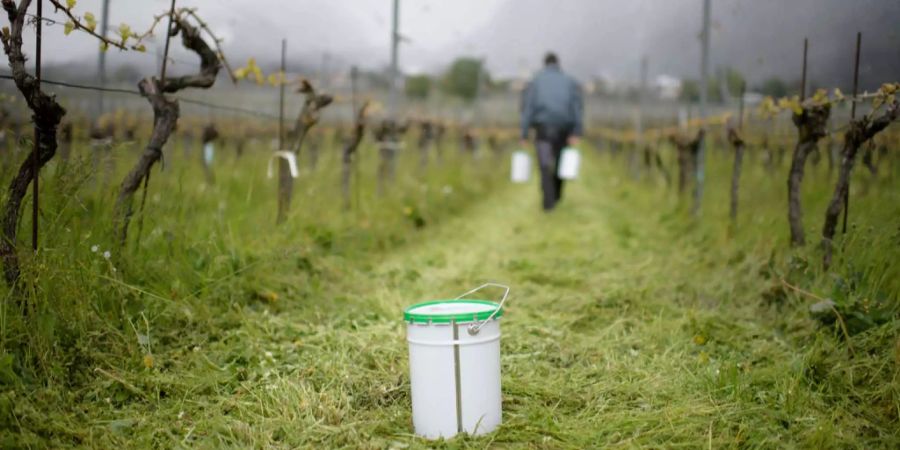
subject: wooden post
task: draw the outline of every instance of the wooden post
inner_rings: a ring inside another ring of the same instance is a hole
[[[40,148],[40,130],[36,125],[34,131],[33,154],[32,162],[33,180],[32,236],[32,243],[33,251],[37,253],[38,247],[39,196]],[[36,39],[35,78],[39,91],[41,84],[42,35],[42,8],[43,0],[37,0]]]
[[[289,163],[283,158],[279,158],[278,182],[277,197],[277,209],[276,224],[282,223],[286,218],[290,200],[293,180],[290,178],[292,175],[289,168]],[[285,91],[285,83],[282,82],[280,87],[279,100],[278,151],[285,149],[284,140],[284,113]],[[281,54],[281,71],[283,75],[286,70],[286,39],[282,39]]]
[[[98,79],[101,87],[106,87],[106,51],[102,48],[100,48],[98,58]],[[100,33],[103,38],[106,38],[108,33],[109,6],[110,0],[104,0],[103,2],[101,18],[101,29]],[[97,117],[103,116],[104,111],[104,92],[100,89],[97,93]]]
[[[353,161],[353,179],[355,208],[358,213],[361,209],[361,205],[360,196],[361,192],[360,185],[360,161],[361,155],[357,154]],[[351,93],[354,115],[357,111],[358,81],[359,72],[357,67],[353,66],[351,69]]]
[[[694,217],[699,217],[701,212],[702,201],[705,178],[705,130],[706,126],[705,121],[707,113],[708,87],[708,78],[710,55],[711,11],[711,0],[704,0],[703,5],[703,27],[701,37],[701,80],[700,107],[701,127],[704,131],[696,153],[695,178],[692,213]]]
[[[728,135],[731,142],[734,147],[735,154],[734,156],[731,187],[730,217],[733,230],[736,226],[737,216],[738,212],[739,190],[739,182],[741,173],[744,148],[744,143],[741,137],[741,131],[743,122],[744,104],[745,83],[742,83],[740,91],[739,105],[738,124],[737,129],[729,129]]]
[[[279,133],[278,137],[279,149],[280,150],[284,147],[283,143],[284,137],[284,108],[285,84],[282,79],[280,84],[279,103]],[[282,39],[281,52],[281,66],[280,64],[281,75],[285,77],[286,65],[286,39]]]
[[[168,25],[166,31],[166,38],[161,69],[160,82],[161,87],[164,86],[165,82],[166,73],[168,56],[170,43],[170,39],[173,19],[175,8],[175,4],[176,0],[172,0],[170,8]]]
[[[853,89],[852,92],[853,99],[851,103],[851,121],[855,119],[856,105],[856,97],[858,94],[859,68],[860,62],[861,38],[861,32],[857,32],[854,73]],[[842,228],[842,234],[846,233],[847,229],[847,225],[849,208],[849,179],[848,181],[848,185],[843,197],[844,209]]]
[[[806,96],[807,66],[808,42],[808,38],[804,38],[803,60],[802,69],[801,85],[800,94],[800,101],[801,103],[805,100]]]

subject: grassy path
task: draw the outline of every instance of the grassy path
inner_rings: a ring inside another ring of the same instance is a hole
[[[411,243],[391,253],[349,263],[337,257],[322,259],[301,279],[292,273],[267,275],[287,283],[308,283],[307,296],[228,308],[212,320],[213,334],[186,329],[154,334],[159,370],[128,385],[101,373],[90,392],[80,394],[88,406],[51,421],[92,446],[164,446],[268,448],[513,447],[555,448],[626,447],[866,447],[866,439],[897,442],[897,432],[867,421],[863,414],[840,409],[832,395],[810,383],[804,369],[812,356],[800,350],[792,335],[813,327],[759,301],[766,255],[735,250],[724,236],[690,233],[672,198],[660,190],[628,188],[612,169],[598,169],[601,175],[568,186],[565,202],[549,216],[538,211],[536,186],[504,186],[461,216],[424,231]],[[417,301],[460,293],[487,280],[512,285],[502,344],[504,424],[496,433],[478,439],[462,437],[446,443],[425,442],[411,435],[406,348],[402,308]]]

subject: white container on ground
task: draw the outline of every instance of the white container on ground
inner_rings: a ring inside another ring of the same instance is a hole
[[[409,346],[409,359],[413,425],[416,434],[429,439],[449,438],[463,432],[473,435],[481,435],[493,431],[501,422],[500,345],[500,319],[503,313],[503,305],[509,293],[509,287],[493,284],[486,284],[452,300],[440,300],[421,303],[411,306],[404,311],[404,319],[407,323],[407,339]],[[484,300],[461,299],[487,286],[503,287],[506,293],[500,303]]]
[[[558,170],[558,177],[565,180],[572,180],[577,179],[579,171],[581,158],[580,152],[576,149],[572,147],[567,147],[562,150],[560,158]]]
[[[519,150],[512,153],[511,168],[511,181],[514,183],[525,183],[529,181],[531,170],[531,160],[529,154],[523,150]]]
[[[209,165],[213,163],[215,151],[214,144],[211,142],[207,142],[209,143],[204,144],[203,149],[204,154],[203,155],[205,163]]]

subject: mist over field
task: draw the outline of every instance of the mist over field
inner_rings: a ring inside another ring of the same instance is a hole
[[[603,75],[616,79],[638,79],[640,57],[648,57],[650,76],[661,74],[690,78],[698,78],[700,54],[701,2],[696,0],[651,1],[587,0],[459,0],[451,1],[417,0],[403,3],[399,30],[406,40],[401,47],[401,68],[407,72],[439,73],[458,55],[485,58],[488,69],[499,77],[521,76],[535,71],[544,52],[552,49],[560,54],[566,67],[584,80]],[[852,76],[852,58],[856,30],[864,33],[864,63],[860,70],[863,85],[869,88],[900,73],[900,2],[889,0],[719,0],[712,5],[711,67],[726,66],[742,72],[752,84],[773,76],[792,81],[799,79],[803,37],[810,38],[810,82],[815,85],[848,87]],[[382,69],[389,63],[390,1],[384,0],[185,0],[183,4],[209,11],[209,20],[223,35],[227,55],[240,62],[251,56],[267,66],[277,65],[280,39],[287,38],[293,53],[288,66],[300,71],[347,71],[352,63],[368,69]],[[87,38],[76,36],[64,37],[56,26],[46,44],[52,48],[66,47],[66,52],[49,52],[48,62],[90,75],[97,46]],[[140,29],[148,16],[166,10],[165,0],[111,1],[111,27],[125,21]],[[109,57],[111,67],[130,63],[146,69],[157,64],[153,58],[121,54],[113,50]],[[78,7],[99,12],[99,0],[81,0]]]

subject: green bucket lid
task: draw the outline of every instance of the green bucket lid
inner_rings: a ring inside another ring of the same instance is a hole
[[[482,300],[467,299],[465,300],[438,300],[419,303],[408,307],[404,311],[404,321],[412,323],[421,323],[426,324],[430,323],[447,324],[454,320],[458,323],[480,321],[486,320],[496,311],[494,318],[502,317],[503,310],[497,302]]]

